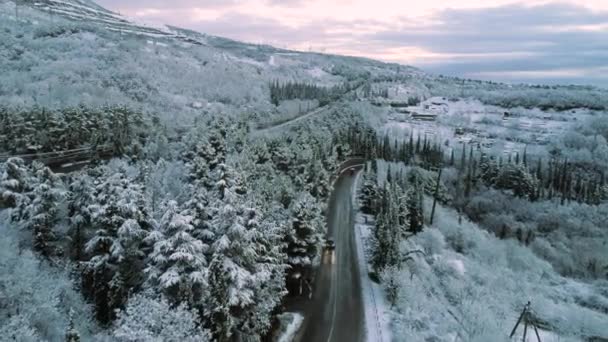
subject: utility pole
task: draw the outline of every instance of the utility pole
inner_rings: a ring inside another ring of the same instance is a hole
[[[542,342],[540,338],[536,324],[531,318],[530,307],[532,302],[528,301],[523,310],[516,323],[509,336],[511,339],[516,331],[520,323],[523,321],[524,325],[524,330],[523,335],[522,342],[526,342],[528,326],[530,324],[533,328],[538,342]]]

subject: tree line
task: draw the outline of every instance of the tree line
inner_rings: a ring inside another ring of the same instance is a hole
[[[355,88],[357,86],[347,82],[330,87],[319,86],[314,84],[295,82],[280,83],[277,79],[269,84],[270,92],[270,97],[271,103],[278,106],[281,101],[297,99],[306,100],[318,100],[320,105],[323,106],[335,101],[339,100],[341,96]]]
[[[85,146],[108,145],[113,146],[118,153],[124,152],[124,146],[131,146],[133,142],[138,141],[142,145],[146,129],[149,124],[144,118],[142,113],[123,107],[109,107],[94,109],[83,106],[58,110],[51,110],[39,107],[28,109],[19,109],[0,107],[0,151],[12,154],[21,154],[69,150]]]
[[[406,165],[415,165],[427,170],[436,170],[442,167],[452,167],[458,170],[460,176],[459,187],[462,196],[468,197],[472,191],[482,185],[502,190],[512,191],[515,196],[527,198],[532,201],[557,199],[563,204],[571,201],[596,205],[608,199],[608,189],[604,170],[573,163],[565,159],[551,158],[547,160],[538,158],[532,161],[525,150],[521,153],[510,154],[505,158],[492,156],[471,144],[463,144],[460,149],[453,148],[448,151],[438,141],[432,141],[425,136],[410,134],[408,138],[400,140],[391,140],[389,136],[379,137],[375,131],[369,129],[364,130],[354,125],[343,132],[354,152],[369,159],[381,159],[394,162],[402,162]]]

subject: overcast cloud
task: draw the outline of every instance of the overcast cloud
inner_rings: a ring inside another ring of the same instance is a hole
[[[608,86],[608,1],[583,0],[554,2],[550,1],[478,0],[429,0],[403,5],[409,1],[381,0],[190,0],[99,0],[100,5],[140,20],[170,24],[240,40],[302,50],[312,49],[333,53],[362,56],[413,65],[432,72],[475,78],[520,82],[561,83],[578,83]]]

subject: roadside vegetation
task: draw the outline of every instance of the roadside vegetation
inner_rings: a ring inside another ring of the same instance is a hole
[[[368,142],[364,153],[372,160],[366,169],[360,191],[361,211],[373,215],[370,238],[367,242],[370,262],[376,272],[372,276],[383,285],[388,302],[391,306],[394,335],[414,340],[419,339],[487,341],[506,341],[526,303],[531,299],[535,325],[539,327],[543,341],[563,340],[584,341],[606,337],[608,261],[605,246],[608,236],[603,221],[608,215],[608,189],[602,165],[605,161],[601,155],[585,159],[568,157],[577,149],[596,149],[606,138],[601,124],[591,125],[592,120],[573,127],[571,132],[551,143],[562,148],[552,153],[530,156],[526,150],[507,155],[495,155],[474,144],[448,147],[452,145],[412,134],[405,136],[362,134],[360,140]],[[587,138],[579,136],[580,131],[595,132]],[[516,336],[522,337],[521,326]]]

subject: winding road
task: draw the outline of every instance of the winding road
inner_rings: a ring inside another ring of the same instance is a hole
[[[256,136],[263,136],[268,134],[272,132],[276,132],[286,127],[294,124],[300,121],[328,110],[328,106],[324,106],[313,110],[305,114],[296,117],[283,123],[268,127],[254,130],[251,131],[250,135],[255,137]]]
[[[304,313],[305,318],[300,334],[296,337],[296,341],[309,342],[361,342],[365,341],[364,316],[364,311],[358,262],[354,226],[355,213],[353,209],[352,196],[354,189],[357,172],[345,171],[338,178],[334,184],[334,190],[330,199],[328,211],[328,237],[333,238],[336,244],[334,257],[329,253],[325,253],[322,258],[322,263],[316,272],[312,299],[304,298],[300,300],[298,309]]]

